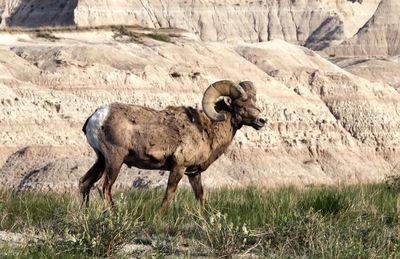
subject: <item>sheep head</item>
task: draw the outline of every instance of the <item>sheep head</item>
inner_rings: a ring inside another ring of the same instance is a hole
[[[257,130],[261,129],[265,124],[265,119],[259,117],[261,112],[256,106],[256,91],[252,82],[248,81],[244,81],[237,84],[228,80],[223,80],[214,83],[208,87],[203,97],[203,109],[206,115],[213,121],[224,121],[226,118],[225,114],[218,112],[215,107],[218,101],[222,97],[227,97],[224,100],[226,108],[222,110],[230,111],[232,115],[232,122],[237,129],[244,125],[251,126]]]

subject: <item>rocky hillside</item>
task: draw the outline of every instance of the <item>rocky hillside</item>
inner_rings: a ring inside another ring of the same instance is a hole
[[[100,30],[80,32],[0,34],[0,108],[1,170],[0,185],[4,188],[23,190],[75,190],[78,179],[90,166],[95,158],[81,131],[84,121],[99,105],[116,101],[139,104],[159,109],[169,105],[188,105],[199,107],[203,91],[210,83],[223,78],[235,80],[251,79],[258,88],[258,99],[263,112],[270,122],[260,133],[248,128],[238,133],[228,153],[203,174],[207,187],[226,185],[232,186],[254,184],[267,187],[348,183],[380,180],[396,166],[398,155],[400,118],[399,111],[400,96],[394,89],[381,83],[375,83],[356,77],[327,61],[311,50],[279,40],[261,43],[221,43],[200,41],[194,35],[177,31],[163,31],[163,35],[139,30],[129,32]],[[167,176],[162,172],[123,168],[123,172],[117,182],[117,186],[157,186],[165,183]]]
[[[342,58],[344,57],[331,58],[330,60],[342,68],[351,73],[367,79],[373,82],[382,82],[387,84],[393,87],[398,90],[400,90],[400,56],[396,56],[376,57],[367,57],[363,56],[357,57],[350,57]]]
[[[203,176],[207,187],[226,185],[235,186],[253,184],[266,187],[293,185],[301,186],[379,181],[387,174],[397,172],[400,141],[400,96],[397,90],[400,85],[400,59],[398,34],[400,5],[394,0],[335,1],[319,0],[225,1],[221,3],[206,1],[161,0],[157,1],[27,0],[0,0],[0,26],[4,29],[0,34],[0,188],[19,190],[75,190],[78,178],[84,174],[94,160],[94,153],[89,147],[81,131],[84,121],[98,106],[112,102],[134,103],[160,109],[170,105],[185,105],[199,107],[203,92],[209,84],[219,79],[250,80],[257,86],[259,103],[268,122],[266,128],[258,132],[250,128],[239,132],[226,155],[222,156]],[[167,177],[164,172],[124,168],[116,184],[121,187],[159,186],[165,184]],[[30,29],[45,26],[58,26],[54,29],[34,31]],[[131,27],[109,26],[114,24],[132,25]]]
[[[196,34],[204,41],[219,41],[235,39],[242,39],[249,42],[260,42],[275,39],[282,39],[288,42],[305,45],[310,48],[320,50],[332,45],[336,45],[345,39],[350,37],[373,15],[380,0],[367,0],[361,1],[339,0],[332,1],[326,0],[312,0],[306,1],[298,0],[248,1],[232,0],[220,2],[207,1],[161,0],[154,1],[146,0],[121,0],[117,1],[103,0],[75,0],[71,1],[63,0],[25,0],[0,0],[0,15],[3,8],[2,25],[12,27],[16,26],[25,27],[51,26],[58,25],[76,25],[82,27],[122,24],[127,25],[137,25],[152,29],[165,28],[180,28]]]
[[[368,21],[354,36],[337,46],[328,48],[324,50],[327,56],[329,56],[331,61],[350,72],[372,81],[380,82],[384,82],[398,89],[400,86],[400,57],[400,3],[396,0],[382,0],[373,16]]]
[[[400,2],[396,0],[382,0],[375,13],[363,27],[350,39],[332,50],[332,54],[343,57],[344,56],[378,56],[382,57],[389,56],[400,55],[400,8]]]

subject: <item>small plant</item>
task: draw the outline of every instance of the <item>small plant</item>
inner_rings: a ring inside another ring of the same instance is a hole
[[[115,31],[119,33],[121,35],[127,35],[129,31],[128,30],[125,26],[121,25],[122,26],[112,26],[111,28]]]
[[[112,29],[113,29],[115,33],[114,38],[120,37],[123,36],[127,36],[129,40],[129,42],[134,42],[142,44],[143,42],[140,34],[129,30],[127,27],[120,25],[122,26],[113,26]]]
[[[202,240],[206,240],[207,244],[203,244],[204,246],[208,246],[211,250],[212,253],[220,257],[231,257],[233,254],[238,253],[244,249],[246,244],[249,237],[249,233],[246,226],[246,223],[239,225],[233,223],[228,220],[226,214],[223,214],[218,211],[213,212],[207,212],[208,215],[202,216],[192,214],[193,220],[195,223],[200,236]]]
[[[178,78],[182,76],[179,72],[175,71],[170,74],[173,78]]]
[[[396,191],[400,191],[400,174],[398,173],[399,169],[398,170],[399,164],[398,162],[392,169],[390,174],[385,177],[385,184],[388,188]]]
[[[53,247],[58,251],[71,251],[77,254],[84,254],[97,257],[107,257],[115,255],[124,245],[131,241],[132,235],[138,225],[138,219],[134,219],[131,214],[122,206],[118,206],[112,211],[104,211],[98,207],[92,209],[86,213],[81,213],[72,217],[72,218],[64,223],[64,231],[58,241],[50,242],[52,247]]]
[[[388,188],[396,191],[400,191],[400,175],[390,175],[386,177],[385,182],[385,183]]]
[[[170,43],[171,42],[171,38],[170,35],[157,33],[149,33],[151,34],[147,34],[146,36],[155,40],[160,41],[166,42]]]
[[[43,38],[49,40],[53,42],[59,39],[59,38],[55,36],[51,33],[42,31],[40,31],[36,33],[36,37],[41,38]]]

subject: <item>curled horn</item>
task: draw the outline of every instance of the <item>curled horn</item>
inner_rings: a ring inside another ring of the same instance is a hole
[[[254,85],[251,81],[243,81],[238,84],[244,89],[244,90],[248,95],[252,96],[256,96],[256,89]]]
[[[225,120],[225,115],[218,113],[215,109],[215,104],[218,98],[222,96],[229,96],[233,100],[241,97],[244,101],[248,98],[247,94],[241,86],[229,80],[222,80],[214,83],[209,86],[206,90],[203,96],[202,105],[205,113],[211,120],[216,121],[221,121]]]

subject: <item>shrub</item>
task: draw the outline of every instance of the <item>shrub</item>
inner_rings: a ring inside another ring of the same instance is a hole
[[[400,175],[389,175],[391,176],[387,176],[385,180],[385,183],[388,188],[396,191],[400,191]]]
[[[57,251],[67,251],[76,254],[81,254],[98,257],[107,257],[115,255],[121,248],[132,240],[133,234],[139,225],[138,220],[133,218],[131,213],[122,206],[117,206],[114,210],[110,211],[101,209],[101,205],[89,210],[85,213],[82,212],[72,216],[61,224],[64,232],[57,238],[57,235],[48,235],[44,242]]]
[[[146,34],[146,36],[155,40],[165,42],[171,42],[171,38],[170,36],[166,34],[154,33],[149,33],[151,34]]]
[[[36,37],[40,38],[44,38],[53,42],[59,39],[59,38],[55,36],[52,33],[41,31],[36,33]]]
[[[249,237],[249,233],[245,223],[239,225],[233,223],[227,219],[227,215],[223,214],[218,211],[206,211],[206,215],[204,216],[196,214],[191,214],[194,223],[198,232],[200,240],[204,240],[208,243],[202,245],[210,248],[212,253],[219,257],[231,257],[233,254],[238,253],[244,249]]]

